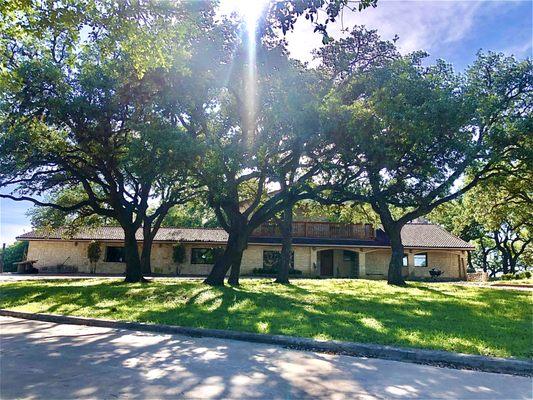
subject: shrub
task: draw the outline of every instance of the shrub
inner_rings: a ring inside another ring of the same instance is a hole
[[[531,276],[531,272],[529,271],[525,271],[517,273],[514,275],[514,279],[529,279]]]
[[[96,270],[96,264],[98,260],[99,260],[101,255],[101,251],[100,244],[96,241],[92,240],[89,244],[87,250],[87,257],[89,260],[91,265],[90,272],[95,274]]]
[[[99,242],[92,240],[89,244],[87,250],[87,257],[91,263],[96,263],[100,258],[101,254],[101,250]]]
[[[18,241],[13,244],[5,248],[5,252],[3,255],[3,259],[4,263],[3,270],[6,272],[13,272],[17,270],[13,263],[22,261],[24,257],[27,252],[28,246],[28,242],[24,241]],[[2,250],[0,245],[0,255]]]
[[[510,273],[506,274],[502,274],[500,277],[501,280],[514,280],[527,279],[531,278],[532,275],[530,271],[522,271],[524,272],[519,272],[514,274]]]
[[[185,259],[185,246],[181,244],[178,244],[173,247],[173,261],[178,264],[184,263]]]

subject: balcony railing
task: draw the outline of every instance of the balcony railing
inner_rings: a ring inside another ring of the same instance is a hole
[[[352,239],[365,240],[372,240],[375,238],[373,226],[370,224],[350,224],[323,222],[293,222],[292,226],[293,230],[293,237],[316,238]],[[255,237],[281,237],[281,230],[278,224],[272,223],[267,223],[259,226],[251,235]]]

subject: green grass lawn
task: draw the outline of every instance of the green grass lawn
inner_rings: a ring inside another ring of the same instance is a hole
[[[240,288],[212,288],[202,284],[200,280],[159,280],[146,284],[126,284],[115,280],[93,279],[92,280],[28,281],[4,283],[0,285],[0,307],[15,310],[125,320],[298,336],[322,339],[331,339],[436,349],[494,356],[527,358],[533,356],[532,292],[471,287],[449,284],[410,283],[407,288],[392,287],[381,281],[355,280],[295,280],[288,286],[274,284],[269,280],[243,279]]]

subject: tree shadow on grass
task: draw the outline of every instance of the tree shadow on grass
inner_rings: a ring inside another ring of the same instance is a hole
[[[329,298],[327,303],[304,301],[274,294],[255,293],[231,288],[222,288],[217,295],[201,302],[191,299],[186,309],[146,310],[138,318],[172,324],[247,331],[333,339],[443,349],[475,353],[504,351],[507,355],[518,354],[524,356],[528,345],[518,338],[519,343],[507,340],[509,336],[521,329],[525,332],[530,332],[530,328],[521,321],[513,321],[504,316],[492,317],[470,306],[457,304],[453,296],[442,301],[414,299],[399,305],[383,305],[379,300],[361,299],[339,294]],[[421,310],[422,314],[417,314],[412,310]],[[202,320],[198,322],[198,316],[204,316]]]
[[[1,307],[10,308],[23,306],[28,303],[38,303],[42,312],[50,312],[206,328],[226,329],[285,335],[438,349],[494,355],[530,357],[531,315],[527,311],[532,302],[527,293],[490,290],[471,290],[464,288],[431,288],[418,284],[412,286],[421,293],[401,289],[384,292],[361,289],[361,285],[350,282],[334,286],[338,291],[327,291],[317,286],[315,291],[297,284],[279,286],[267,284],[214,288],[195,282],[184,281],[173,283],[142,285],[126,285],[109,282],[86,286],[66,283],[50,285],[4,285],[0,297]]]

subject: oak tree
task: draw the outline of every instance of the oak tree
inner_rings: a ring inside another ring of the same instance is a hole
[[[403,253],[401,230],[405,224],[428,213],[438,206],[461,196],[481,181],[498,173],[498,166],[509,161],[521,138],[528,133],[524,129],[524,121],[531,118],[532,105],[531,100],[533,71],[530,60],[520,61],[498,54],[480,54],[474,64],[463,74],[455,74],[450,66],[441,61],[432,66],[422,66],[422,54],[418,53],[360,73],[349,75],[331,92],[323,111],[326,129],[339,153],[331,163],[327,177],[330,183],[331,195],[343,201],[368,202],[380,217],[382,225],[390,240],[392,252],[387,281],[392,284],[405,284],[401,272]],[[394,210],[401,210],[400,214],[394,215]]]

